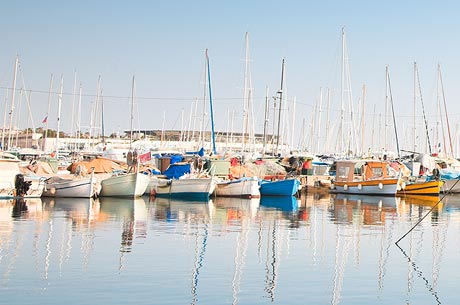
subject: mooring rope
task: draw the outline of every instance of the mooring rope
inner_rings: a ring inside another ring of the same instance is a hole
[[[457,180],[451,187],[433,207],[417,222],[414,226],[399,239],[394,243],[396,244],[399,248],[398,243],[403,239],[420,224],[428,215],[432,213],[432,212],[442,201],[445,197],[451,193],[451,191],[456,185],[460,180],[460,179],[457,179]]]

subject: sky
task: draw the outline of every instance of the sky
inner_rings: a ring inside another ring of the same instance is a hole
[[[411,149],[414,114],[421,139],[423,131],[423,108],[432,138],[431,147],[443,141],[439,135],[437,108],[439,97],[438,64],[441,68],[444,93],[452,137],[456,138],[460,113],[459,97],[460,93],[460,46],[458,37],[460,4],[456,1],[258,1],[202,1],[86,1],[26,1],[19,0],[3,2],[0,14],[1,41],[0,56],[0,100],[7,114],[11,107],[15,57],[19,57],[20,67],[16,80],[15,109],[15,124],[21,128],[43,126],[42,121],[47,116],[51,74],[53,78],[48,119],[49,128],[57,129],[58,104],[61,78],[63,82],[62,108],[60,129],[67,132],[75,131],[79,120],[75,115],[78,103],[78,94],[74,95],[75,81],[82,89],[80,126],[83,132],[88,131],[91,124],[91,108],[97,99],[98,78],[104,107],[104,126],[106,135],[131,129],[131,101],[134,96],[134,129],[188,129],[192,108],[198,98],[197,116],[201,117],[204,102],[205,72],[205,49],[209,55],[215,129],[220,132],[232,129],[239,132],[243,129],[243,104],[245,68],[245,32],[249,36],[250,73],[255,132],[263,133],[264,107],[267,95],[271,105],[280,88],[281,64],[285,58],[284,98],[286,108],[282,113],[288,123],[283,124],[284,137],[296,145],[324,146],[331,137],[324,136],[327,114],[331,125],[340,122],[342,66],[342,27],[345,33],[349,85],[346,94],[351,93],[351,102],[357,118],[364,101],[364,125],[358,124],[353,128],[366,131],[365,147],[394,146],[395,132],[388,127],[388,140],[382,140],[383,116],[393,123],[388,111],[385,69],[388,67],[399,142],[402,149]],[[414,91],[414,61],[417,65],[419,84]],[[321,88],[323,92],[322,115],[318,113]],[[326,91],[330,89],[330,106],[326,112]],[[0,115],[0,121],[9,124],[9,116]],[[276,121],[271,113],[269,126]],[[323,132],[313,136],[315,129]],[[28,111],[26,95],[31,106]],[[28,94],[20,94],[21,87]],[[133,77],[135,88],[132,96]]]

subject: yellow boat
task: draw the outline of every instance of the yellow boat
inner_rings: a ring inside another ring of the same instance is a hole
[[[410,182],[406,182],[397,193],[399,195],[436,195],[436,196],[440,194],[444,182],[442,181],[433,180],[433,181]]]

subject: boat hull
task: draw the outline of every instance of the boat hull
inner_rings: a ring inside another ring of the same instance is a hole
[[[43,196],[48,197],[56,197],[79,198],[87,198],[96,197],[99,193],[100,187],[98,187],[98,180],[94,177],[85,178],[72,180],[66,180],[59,182],[51,183],[47,183]]]
[[[102,180],[101,184],[102,188],[100,194],[101,197],[138,197],[143,195],[149,183],[149,176],[139,173],[131,173],[110,177]]]
[[[337,181],[331,186],[332,190],[330,191],[337,193],[349,194],[372,195],[376,195],[395,196],[400,185],[400,178],[395,178],[393,179],[381,179],[362,181]]]
[[[219,182],[217,183],[215,193],[216,191],[216,196],[229,197],[234,197],[255,198],[260,197],[259,184],[258,179],[254,178],[241,178],[241,179]]]
[[[444,181],[444,184],[441,190],[441,193],[460,193],[460,179],[447,179],[442,181]]]
[[[284,179],[286,180],[268,181],[262,181],[260,184],[260,192],[261,196],[292,196],[296,194],[301,184],[298,179]]]
[[[151,185],[152,188],[151,193],[157,197],[164,197],[185,199],[189,199],[204,200],[209,198],[211,194],[215,191],[216,186],[216,182],[215,178],[195,178],[175,179],[171,179],[153,178]]]
[[[400,190],[398,190],[397,194],[400,195],[439,195],[444,184],[444,182],[442,181],[426,181],[424,182],[407,184]]]
[[[29,177],[25,176],[24,179],[26,181],[30,181],[31,184],[27,193],[23,196],[16,196],[16,192],[14,184],[10,184],[6,185],[4,184],[0,186],[0,198],[4,199],[19,198],[17,197],[26,198],[40,198],[44,192],[45,186],[45,179],[41,177]]]

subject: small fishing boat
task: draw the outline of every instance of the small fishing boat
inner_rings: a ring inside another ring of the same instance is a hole
[[[113,174],[112,176],[101,181],[102,188],[100,194],[101,197],[132,197],[130,198],[138,197],[143,195],[146,189],[149,184],[150,180],[148,176],[144,174],[134,172],[136,173],[124,173],[120,175]]]
[[[336,162],[336,177],[333,184],[331,186],[331,192],[350,194],[395,196],[399,187],[400,190],[402,184],[401,180],[400,173],[396,172],[390,173],[391,168],[387,161],[371,160],[341,160]]]
[[[425,181],[403,182],[401,189],[397,191],[397,195],[435,195],[435,196],[439,195],[441,191],[445,181],[437,180],[432,180],[430,181]]]
[[[5,152],[0,152],[0,198],[13,198],[17,197],[32,198],[38,198],[42,195],[45,185],[44,178],[34,175],[25,175],[21,173],[20,166],[20,160],[15,155]]]
[[[274,181],[262,180],[258,183],[260,183],[260,192],[261,196],[292,196],[296,194],[301,184],[299,180],[295,178],[291,179],[277,180]]]
[[[215,190],[217,181],[215,177],[185,177],[185,176],[178,179],[171,179],[156,177],[152,177],[150,182],[151,190],[151,194],[157,197],[164,197],[185,199],[204,200],[208,199]]]
[[[48,179],[46,181],[45,189],[42,196],[49,197],[55,197],[78,198],[94,198],[98,196],[101,189],[101,185],[97,178],[93,174],[89,177],[83,177],[79,178],[73,177],[63,177],[55,176]]]
[[[260,197],[259,184],[259,180],[255,177],[244,177],[237,179],[229,180],[225,180],[217,182],[216,189],[216,196],[229,197],[234,197],[255,198]]]

